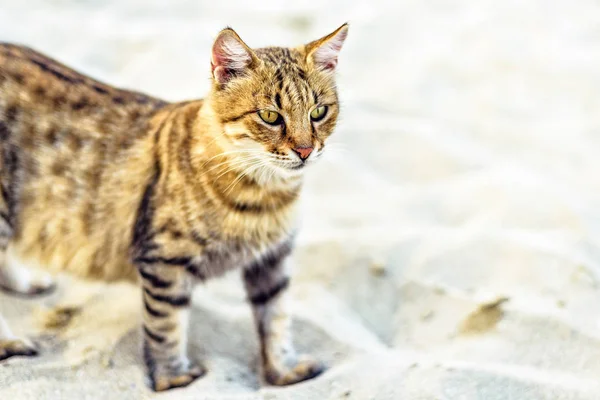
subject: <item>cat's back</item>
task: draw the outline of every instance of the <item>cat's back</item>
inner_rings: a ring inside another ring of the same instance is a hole
[[[75,270],[81,275],[115,279],[123,275],[133,275],[132,271],[119,271],[124,264],[129,234],[143,187],[152,164],[149,145],[155,117],[167,103],[144,94],[116,88],[90,78],[38,52],[23,46],[0,43],[0,216],[6,216],[13,234],[12,245],[17,253],[26,254],[40,264],[63,270]]]
[[[20,112],[25,114],[34,113],[36,118],[53,117],[72,124],[78,122],[102,128],[101,124],[113,122],[134,124],[139,118],[152,113],[167,103],[147,95],[127,90],[116,88],[93,79],[74,70],[53,59],[25,46],[0,42],[0,110],[9,121],[15,118],[15,114]]]

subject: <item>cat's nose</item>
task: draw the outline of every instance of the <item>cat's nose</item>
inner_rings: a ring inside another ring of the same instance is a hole
[[[305,161],[307,159],[314,149],[313,147],[297,147],[292,149],[302,160],[303,161]]]

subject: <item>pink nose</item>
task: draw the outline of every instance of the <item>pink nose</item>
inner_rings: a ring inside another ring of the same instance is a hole
[[[307,159],[312,152],[314,148],[312,147],[297,147],[292,149],[303,161]]]

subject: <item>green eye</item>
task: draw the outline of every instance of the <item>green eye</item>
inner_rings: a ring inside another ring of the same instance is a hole
[[[310,116],[313,121],[318,121],[322,119],[323,119],[327,112],[327,106],[319,106],[311,111]]]
[[[274,111],[268,110],[261,110],[257,112],[259,113],[258,114],[261,119],[268,124],[273,125],[278,125],[282,123],[282,119],[281,115]]]

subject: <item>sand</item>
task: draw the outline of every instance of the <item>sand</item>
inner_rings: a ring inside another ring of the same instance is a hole
[[[191,329],[191,353],[208,365],[208,375],[187,388],[156,395],[146,388],[140,360],[138,329],[140,297],[135,287],[92,285],[61,278],[57,293],[34,301],[0,294],[0,309],[18,333],[28,334],[40,343],[43,355],[35,359],[15,359],[0,365],[0,399],[339,399],[482,400],[600,399],[600,206],[600,29],[600,7],[593,0],[523,1],[418,1],[243,2],[131,0],[127,1],[1,0],[0,5],[0,39],[25,43],[103,80],[173,100],[201,97],[208,88],[208,56],[212,38],[220,28],[231,24],[250,45],[292,45],[317,38],[349,19],[352,28],[339,65],[339,87],[344,106],[342,120],[327,159],[308,174],[304,200],[303,228],[296,253],[296,278],[293,285],[296,342],[300,350],[316,354],[331,366],[320,378],[286,388],[263,387],[257,377],[257,341],[237,273],[195,290]]]

